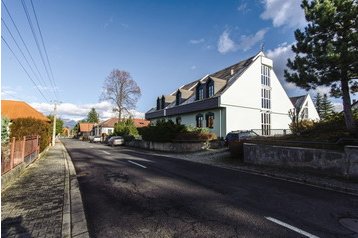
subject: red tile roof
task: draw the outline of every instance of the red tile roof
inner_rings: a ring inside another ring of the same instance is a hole
[[[118,118],[111,118],[107,120],[100,123],[99,126],[103,127],[107,127],[114,128],[115,124],[118,123]],[[136,118],[135,118],[131,120],[133,120],[134,124],[137,128],[144,127],[149,125],[150,121],[144,119]]]
[[[19,118],[33,118],[48,122],[50,122],[50,119],[49,119],[40,112],[35,109],[25,102],[21,101],[5,100],[1,100],[1,116],[6,117],[12,120]]]
[[[92,129],[94,125],[94,123],[81,123],[79,124],[80,132],[90,132]]]
[[[145,127],[149,125],[150,121],[143,119],[134,118],[133,121],[134,121],[134,125],[138,128],[143,127]]]

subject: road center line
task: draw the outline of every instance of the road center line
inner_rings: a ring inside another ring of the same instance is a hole
[[[318,238],[320,237],[311,234],[305,231],[288,224],[274,218],[270,217],[265,217],[266,219],[271,221],[277,224],[285,227],[298,233],[310,238]]]
[[[110,155],[110,153],[106,151],[104,151],[102,150],[103,153]]]
[[[128,162],[143,168],[147,168],[147,167],[138,163],[128,160]]]

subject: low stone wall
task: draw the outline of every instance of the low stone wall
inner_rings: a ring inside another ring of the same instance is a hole
[[[204,150],[208,148],[210,143],[206,142],[183,142],[167,143],[155,142],[139,140],[134,140],[130,142],[125,143],[127,144],[126,145],[133,147],[141,148],[151,150],[170,152],[180,153],[189,152],[194,152]]]
[[[346,146],[344,152],[331,151],[327,150],[306,148],[278,146],[258,144],[244,143],[244,162],[253,164],[274,166],[290,168],[297,168],[313,170],[320,173],[330,175],[349,178],[358,179],[358,146]]]

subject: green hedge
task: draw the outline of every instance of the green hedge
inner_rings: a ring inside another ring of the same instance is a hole
[[[12,120],[10,127],[10,138],[15,137],[18,139],[22,139],[24,136],[39,135],[40,137],[40,152],[41,152],[50,144],[52,131],[51,128],[51,124],[37,119],[31,118],[19,118]]]

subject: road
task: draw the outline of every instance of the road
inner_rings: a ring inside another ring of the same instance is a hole
[[[93,144],[64,138],[64,143],[69,152],[77,172],[91,237],[356,237],[353,232],[339,224],[339,218],[358,218],[358,197],[285,181],[275,179],[168,157],[151,155],[150,152],[137,151],[132,148],[119,146],[114,148],[99,144]]]

